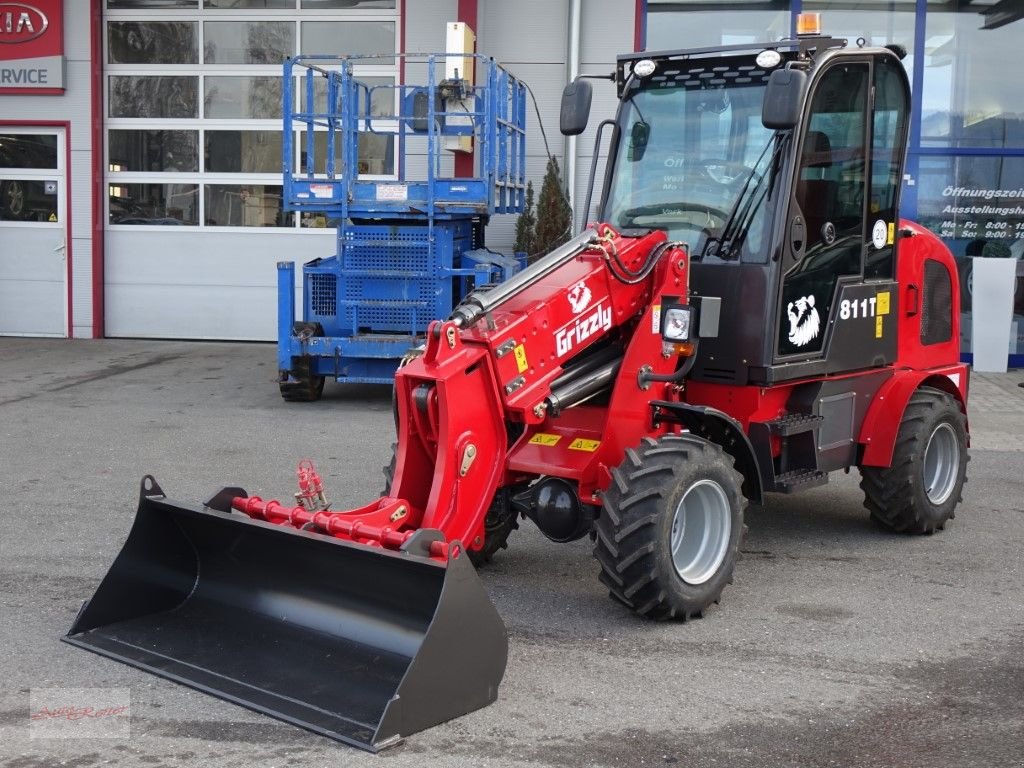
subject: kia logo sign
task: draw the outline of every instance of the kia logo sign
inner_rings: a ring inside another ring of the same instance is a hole
[[[45,14],[34,6],[18,3],[0,3],[0,43],[22,43],[42,36],[47,28],[49,23]]]

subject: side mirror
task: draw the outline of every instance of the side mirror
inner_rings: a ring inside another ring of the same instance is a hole
[[[650,131],[650,125],[642,121],[636,121],[632,126],[630,133],[630,142],[628,159],[635,162],[641,160],[644,154],[649,141]]]
[[[592,87],[590,83],[584,80],[578,79],[565,86],[562,94],[560,114],[560,131],[565,136],[578,135],[584,131],[587,125],[592,101]]]
[[[807,83],[807,74],[801,70],[787,69],[780,69],[772,72],[767,83],[762,108],[762,122],[765,128],[776,130],[793,128],[797,123],[802,112],[803,98]]]

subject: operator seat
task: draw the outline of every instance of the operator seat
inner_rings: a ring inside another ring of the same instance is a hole
[[[826,133],[819,131],[808,131],[804,141],[796,193],[798,203],[806,221],[806,249],[810,250],[822,242],[822,226],[833,219],[838,186],[838,182],[825,177],[825,170],[832,166],[832,155],[830,142]]]

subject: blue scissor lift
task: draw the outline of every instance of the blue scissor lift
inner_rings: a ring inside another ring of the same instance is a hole
[[[303,264],[302,317],[296,317],[295,263],[278,263],[278,363],[281,394],[287,400],[316,400],[326,378],[353,383],[390,383],[403,356],[420,343],[429,321],[446,317],[471,288],[507,279],[524,265],[518,260],[483,248],[483,228],[492,214],[521,213],[524,204],[526,87],[492,60],[479,54],[407,54],[406,67],[426,65],[426,85],[372,85],[361,82],[353,71],[360,63],[373,63],[374,57],[298,56],[284,63],[284,199],[286,209],[337,224],[336,254]],[[386,177],[360,175],[360,137],[386,135],[395,173]],[[441,173],[449,152],[444,143],[471,136],[475,157],[474,177],[458,178]],[[439,77],[449,55],[475,63],[475,77]],[[425,167],[425,178],[409,178],[410,165]],[[395,105],[394,114],[379,114],[381,104]],[[301,131],[297,164],[294,130]]]

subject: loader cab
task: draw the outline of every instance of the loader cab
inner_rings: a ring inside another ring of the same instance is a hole
[[[769,384],[796,378],[886,365],[896,359],[895,261],[898,201],[909,118],[909,84],[898,56],[888,49],[849,47],[845,41],[826,37],[785,41],[764,49],[739,46],[621,57],[616,74],[621,98],[598,218],[628,232],[663,228],[671,239],[687,243],[691,256],[690,293],[722,298],[718,337],[703,339],[690,379],[733,384]]]

